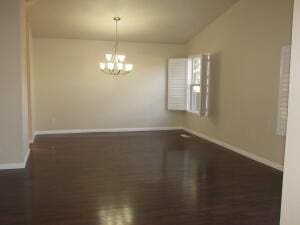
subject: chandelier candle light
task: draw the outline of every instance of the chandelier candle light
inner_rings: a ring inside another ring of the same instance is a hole
[[[118,22],[122,19],[119,17],[115,17],[114,19],[116,23],[116,31],[115,42],[114,53],[112,54],[105,54],[106,62],[102,62],[99,64],[101,71],[111,75],[122,75],[127,74],[131,72],[133,68],[133,65],[131,64],[124,64],[126,56],[118,54]]]

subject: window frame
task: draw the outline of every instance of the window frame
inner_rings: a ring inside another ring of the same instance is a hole
[[[188,58],[189,67],[187,77],[187,101],[186,99],[187,105],[187,112],[195,114],[200,115],[200,109],[198,110],[193,110],[191,109],[192,105],[192,99],[193,101],[192,95],[193,87],[199,87],[200,91],[201,89],[201,79],[202,73],[201,75],[202,56],[201,54],[198,54],[194,55],[190,55]],[[194,65],[194,59],[195,59],[198,58],[200,59],[200,68],[198,72],[200,73],[200,76],[199,83],[196,82],[195,79]],[[195,100],[199,103],[196,104],[200,104],[200,96],[197,96],[199,97]],[[197,108],[197,105],[196,106]]]

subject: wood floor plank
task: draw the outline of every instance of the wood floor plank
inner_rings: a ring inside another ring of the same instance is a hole
[[[158,131],[153,132],[103,133],[37,136],[31,147],[31,154],[26,170],[0,171],[0,225],[6,225],[275,225],[279,225],[282,173],[273,169],[194,136],[187,139],[180,136],[183,131]]]

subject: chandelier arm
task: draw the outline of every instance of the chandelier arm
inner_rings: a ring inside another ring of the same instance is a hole
[[[132,71],[122,71],[120,70],[116,73],[115,71],[111,71],[106,69],[101,69],[101,71],[107,74],[112,75],[125,75],[130,73]]]
[[[130,73],[130,71],[122,71],[122,73],[121,71],[119,75],[125,75]]]

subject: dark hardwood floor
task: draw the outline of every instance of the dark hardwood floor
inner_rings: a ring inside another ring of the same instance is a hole
[[[180,136],[181,131],[163,131],[161,132],[143,132],[88,134],[56,135],[38,136],[31,148],[32,152],[26,169],[22,170],[0,171],[0,225],[7,225],[189,225],[279,225],[282,173],[196,137],[185,139]]]

